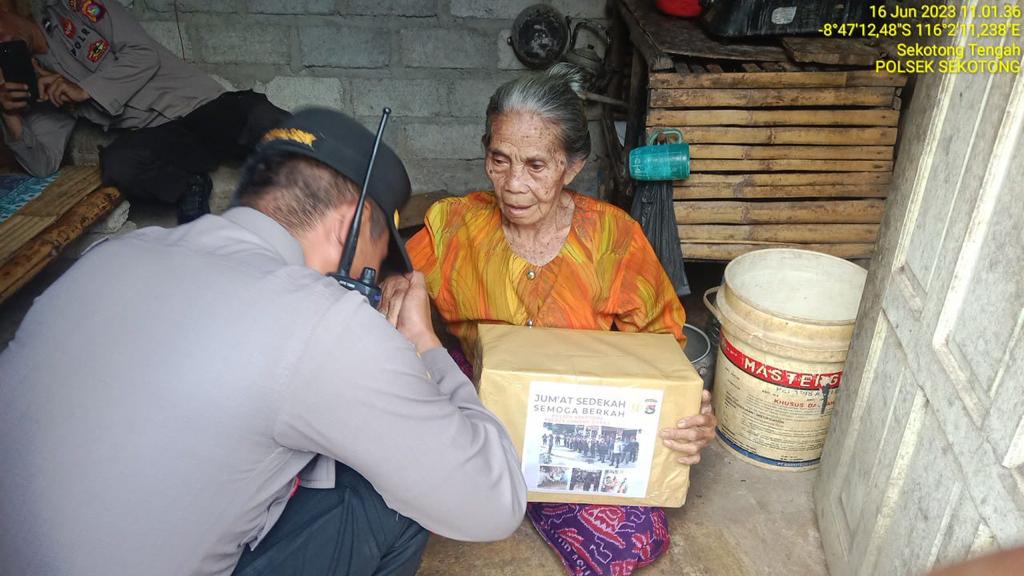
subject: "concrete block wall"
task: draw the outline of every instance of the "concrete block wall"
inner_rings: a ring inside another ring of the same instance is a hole
[[[487,99],[498,85],[525,72],[506,42],[512,22],[521,9],[538,0],[135,0],[126,2],[148,32],[171,51],[198,65],[230,88],[263,91],[276,104],[289,110],[308,105],[332,106],[353,115],[374,130],[382,106],[391,106],[393,114],[386,138],[406,162],[416,193],[442,191],[456,194],[487,187],[480,142]],[[595,139],[594,156],[573,187],[596,196],[603,169],[604,148],[595,122],[591,130]],[[68,155],[78,163],[95,162],[97,144],[109,138],[94,128],[80,128],[73,137]],[[604,20],[607,0],[554,0],[549,2],[568,16]]]

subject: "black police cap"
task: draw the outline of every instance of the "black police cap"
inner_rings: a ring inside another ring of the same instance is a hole
[[[287,153],[301,155],[320,161],[348,178],[362,187],[374,143],[374,134],[354,119],[338,111],[325,108],[307,108],[297,112],[277,127],[267,132],[254,153],[259,156]],[[390,147],[382,142],[378,150],[367,193],[368,197],[384,215],[389,227],[390,239],[388,254],[383,269],[403,273],[413,270],[398,230],[398,211],[410,197],[411,187],[408,175],[402,162]]]

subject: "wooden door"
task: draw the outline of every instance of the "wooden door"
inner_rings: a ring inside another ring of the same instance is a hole
[[[904,123],[894,182],[876,256],[872,262],[844,380],[814,493],[825,554],[832,576],[915,574],[995,548],[1024,546],[1024,250],[1024,76],[1015,74],[929,75],[919,78]],[[1022,43],[1019,39],[992,39],[993,44]]]

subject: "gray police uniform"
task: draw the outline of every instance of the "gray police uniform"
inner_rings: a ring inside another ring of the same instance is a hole
[[[482,406],[471,384],[442,348],[418,356],[409,342],[360,296],[305,266],[301,246],[283,227],[255,209],[236,208],[174,229],[147,228],[96,246],[36,300],[0,361],[0,575],[229,575],[247,544],[259,550],[273,540],[274,532],[261,543],[288,504],[295,475],[330,456],[365,477],[388,506],[434,532],[462,540],[502,539],[518,527],[525,508],[526,491],[513,445],[500,422]],[[319,485],[333,486],[332,466],[325,466]],[[330,538],[338,528],[317,527]],[[300,494],[331,491],[299,489]]]
[[[37,104],[23,116],[24,126],[21,138],[13,141],[5,132],[5,141],[25,169],[31,174],[45,176],[57,171],[76,118],[84,118],[104,128],[136,129],[157,126],[186,115],[200,106],[217,98],[226,90],[208,75],[178,58],[153,39],[121,4],[114,0],[48,0],[35,16],[42,26],[50,52],[35,56],[42,66],[59,73],[86,89],[92,99],[67,109],[57,109],[48,104]]]

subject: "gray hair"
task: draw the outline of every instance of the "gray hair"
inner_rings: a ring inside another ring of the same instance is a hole
[[[492,122],[497,116],[512,112],[524,112],[533,113],[556,126],[560,144],[569,161],[584,160],[590,155],[591,143],[584,105],[578,93],[581,89],[582,73],[575,65],[560,62],[544,72],[523,76],[501,85],[492,96],[487,106],[485,132],[482,140],[485,148],[489,146],[492,134]]]

